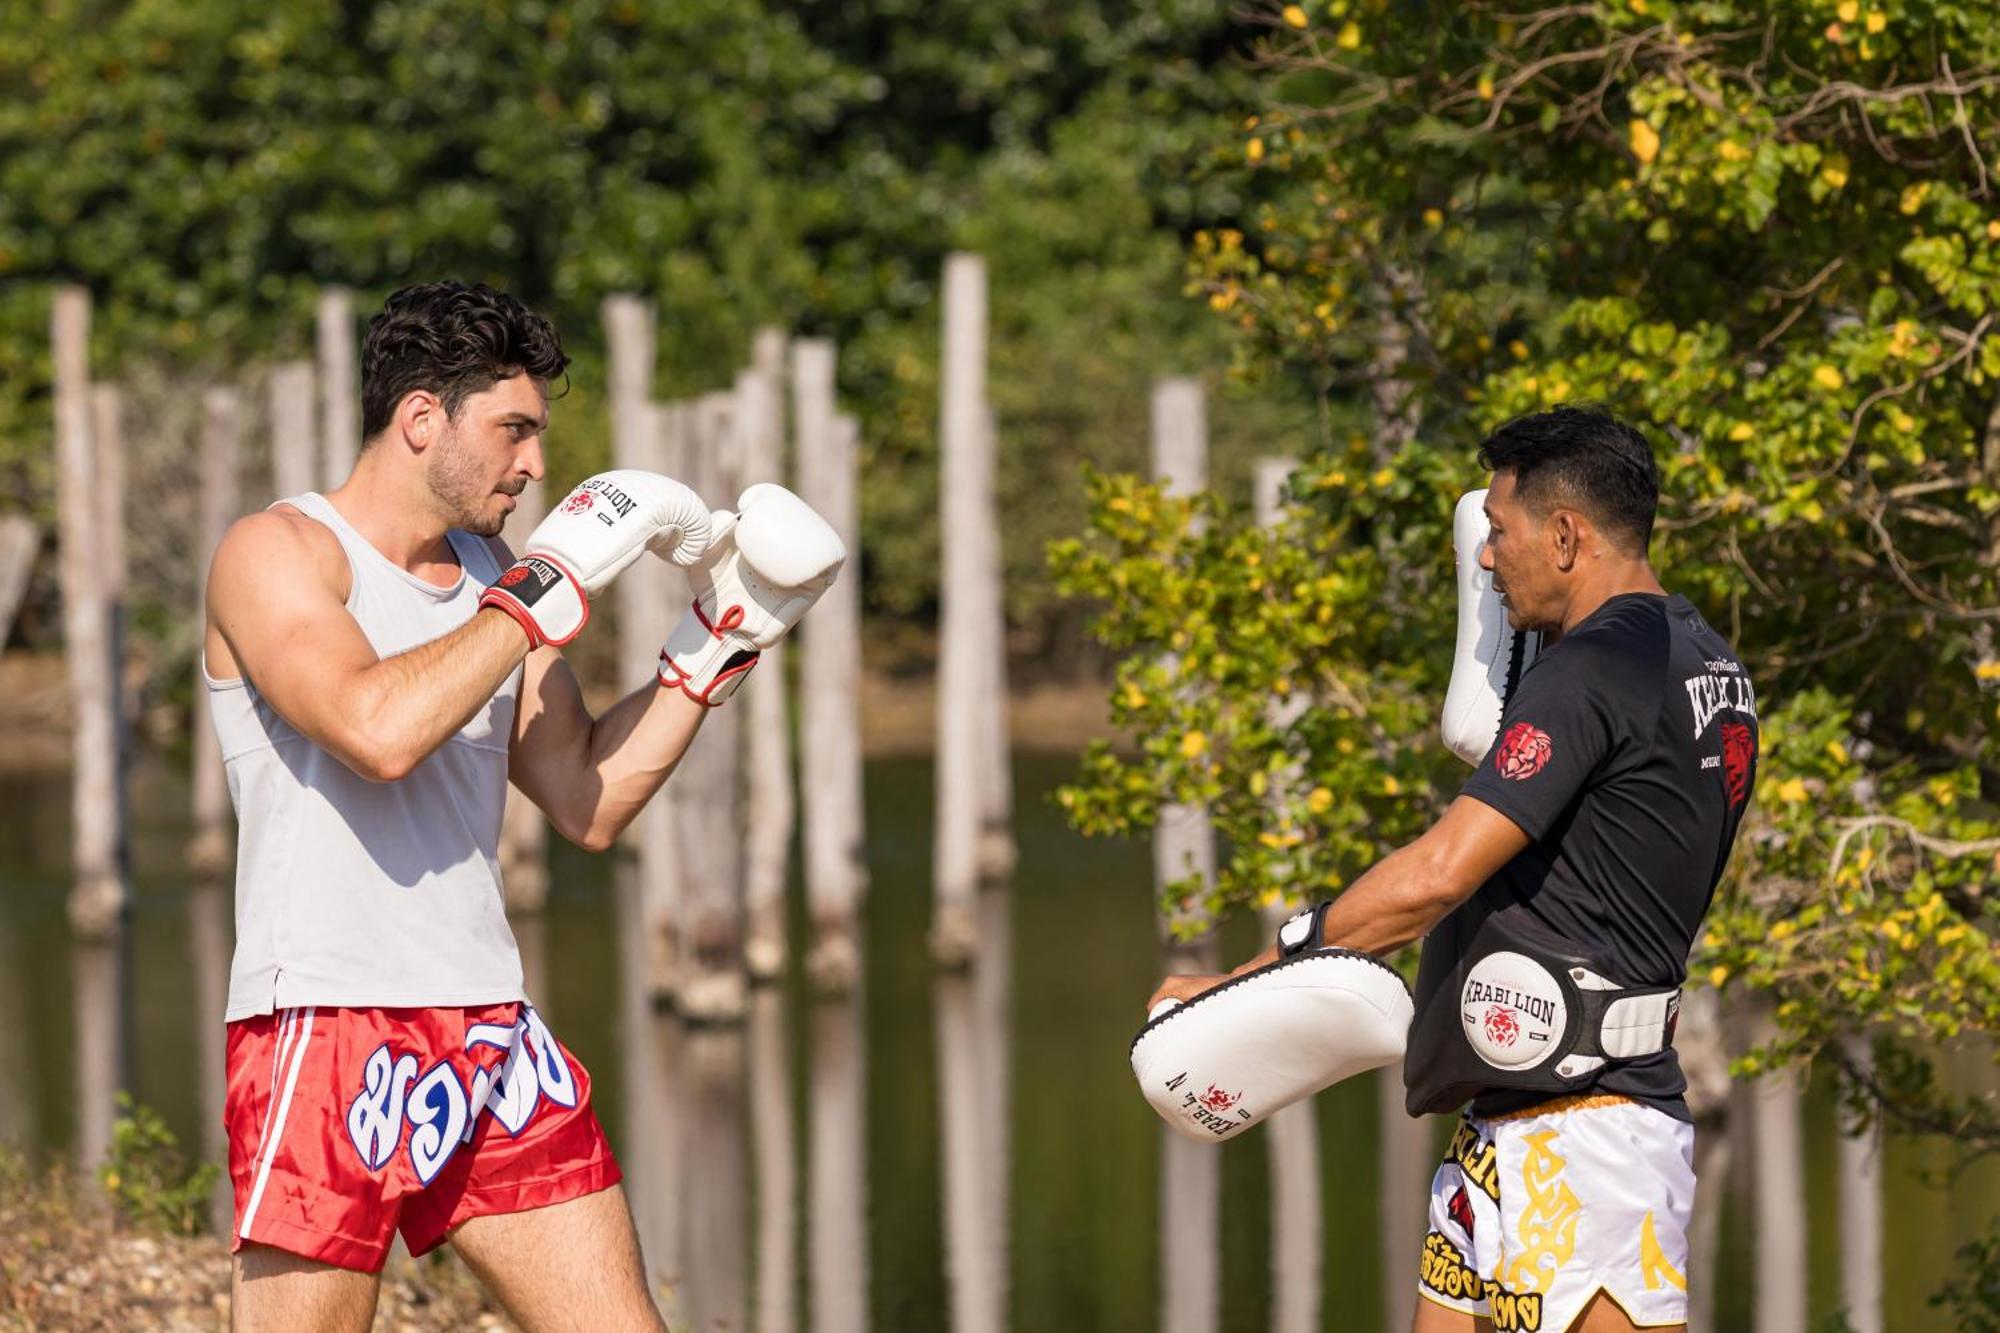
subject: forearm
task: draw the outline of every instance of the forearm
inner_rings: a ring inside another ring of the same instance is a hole
[[[567,786],[571,801],[559,825],[572,840],[591,850],[609,847],[674,771],[710,710],[678,691],[650,681],[623,698],[590,724],[573,757],[577,778]]]
[[[1412,844],[1391,852],[1362,875],[1329,907],[1322,924],[1321,945],[1385,956],[1422,937],[1450,910],[1453,901],[1440,894],[1437,874],[1429,868],[1419,846]],[[1239,966],[1232,974],[1240,974],[1277,961],[1279,954],[1274,944]]]
[[[339,702],[339,713],[347,722],[354,755],[344,757],[366,775],[388,781],[405,775],[486,706],[528,652],[528,643],[519,626],[505,614],[485,609],[448,635],[370,665],[351,677]]]

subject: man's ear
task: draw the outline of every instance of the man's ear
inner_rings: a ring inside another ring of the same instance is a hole
[[[1551,517],[1551,536],[1556,567],[1566,573],[1573,569],[1581,556],[1581,547],[1585,537],[1585,529],[1576,512],[1559,508]]]
[[[420,451],[428,447],[440,437],[445,423],[445,414],[441,400],[428,390],[417,389],[407,393],[398,404],[393,418],[411,448]]]

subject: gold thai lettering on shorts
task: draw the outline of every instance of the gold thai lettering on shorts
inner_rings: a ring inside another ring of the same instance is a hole
[[[1540,1333],[1543,1299],[1540,1293],[1515,1293],[1504,1290],[1496,1283],[1482,1279],[1466,1261],[1459,1248],[1441,1234],[1434,1231],[1426,1235],[1420,1270],[1420,1280],[1423,1286],[1445,1298],[1456,1301],[1487,1301],[1494,1328],[1502,1333]]]
[[[1516,1228],[1519,1249],[1499,1275],[1504,1286],[1515,1291],[1546,1294],[1575,1249],[1576,1233],[1582,1210],[1580,1200],[1559,1177],[1567,1162],[1550,1147],[1558,1132],[1550,1128],[1523,1136],[1528,1149],[1522,1167],[1522,1186],[1526,1201]]]
[[[1483,1190],[1490,1199],[1497,1203],[1500,1197],[1495,1145],[1491,1140],[1482,1140],[1471,1121],[1461,1119],[1454,1131],[1448,1147],[1445,1160],[1457,1164],[1467,1180]]]

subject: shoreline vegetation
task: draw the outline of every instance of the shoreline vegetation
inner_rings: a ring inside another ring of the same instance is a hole
[[[0,1235],[9,1239],[0,1256],[0,1333],[160,1330],[164,1333],[212,1333],[229,1327],[230,1263],[227,1242],[214,1234],[183,1235],[125,1214],[104,1182],[86,1179],[69,1166],[37,1170],[18,1154],[0,1148]],[[374,1327],[399,1333],[514,1329],[447,1248],[420,1259],[394,1253],[386,1267]]]
[[[0,733],[8,736],[8,744],[0,749],[0,776],[51,776],[67,772],[71,761],[69,689],[60,652],[0,652]],[[1010,672],[1008,727],[1016,750],[1078,754],[1092,740],[1121,741],[1109,718],[1109,678],[1043,679],[1021,683],[1020,672]],[[863,751],[870,758],[931,753],[936,733],[935,675],[865,668],[861,688]],[[174,716],[156,729],[146,717],[138,723],[149,749],[160,750],[163,736],[170,737],[185,726]],[[588,691],[593,707],[607,707],[623,690]]]

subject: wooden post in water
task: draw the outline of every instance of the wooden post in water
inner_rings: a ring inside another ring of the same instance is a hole
[[[747,1014],[746,976],[743,961],[742,821],[740,748],[742,715],[734,706],[748,689],[782,688],[782,680],[762,681],[754,671],[731,702],[711,711],[674,777],[680,784],[680,860],[685,869],[683,930],[675,1002],[682,1017],[692,1023],[740,1023]],[[693,450],[684,479],[702,496],[727,496],[726,506],[733,508],[738,470],[731,421],[732,394],[725,392],[704,394],[694,403]]]
[[[1207,441],[1205,397],[1200,381],[1184,377],[1159,380],[1153,388],[1151,406],[1151,458],[1153,475],[1169,497],[1185,497],[1204,490],[1207,484]],[[1164,805],[1159,814],[1153,845],[1156,886],[1163,890],[1168,884],[1197,875],[1203,887],[1212,882],[1215,872],[1214,840],[1206,812],[1199,805]],[[1197,927],[1204,936],[1210,927],[1206,909],[1197,899],[1161,917],[1162,935],[1174,955],[1186,952],[1174,927]],[[1213,970],[1207,963],[1169,970]]]
[[[1311,1098],[1273,1114],[1267,1131],[1272,1198],[1272,1276],[1274,1333],[1303,1333],[1320,1328],[1323,1214],[1318,1127]],[[1253,506],[1256,523],[1269,530],[1282,522],[1284,488],[1297,463],[1284,457],[1259,459],[1253,475]],[[1283,919],[1308,903],[1295,889],[1260,912],[1267,936],[1274,936]],[[1291,726],[1310,703],[1301,691],[1270,704],[1273,725],[1280,728]],[[1287,770],[1272,785],[1273,802],[1297,794],[1299,773]]]
[[[678,459],[680,416],[650,401],[656,349],[653,311],[640,297],[613,294],[602,302],[601,315],[606,341],[612,460],[615,466],[641,469],[686,478]],[[678,772],[628,826],[622,841],[636,856],[645,935],[648,984],[655,997],[672,994],[680,948],[679,931],[683,879],[674,806],[685,778]],[[685,582],[673,567],[650,557],[642,557],[613,585],[621,668],[635,674],[656,660],[660,646],[686,602]]]
[[[127,479],[123,395],[116,384],[93,384],[91,393],[93,455],[95,459],[100,539],[100,588],[109,618],[110,657],[112,669],[114,739],[117,756],[116,792],[121,808],[116,816],[120,830],[129,828],[127,783],[131,753],[130,713],[124,683],[128,563],[125,506]],[[129,842],[121,837],[120,850],[129,878]]]
[[[702,1333],[737,1333],[747,1327],[748,1256],[745,1251],[750,1231],[748,1162],[745,1126],[745,1033],[704,1027],[684,1035],[679,1116],[684,1120],[688,1137],[684,1184],[686,1270],[680,1292],[687,1328]]]
[[[201,1149],[205,1161],[225,1161],[224,1098],[226,1088],[225,1015],[230,955],[230,918],[233,858],[232,812],[222,754],[213,727],[203,659],[198,651],[191,718],[193,761],[191,782],[192,832],[186,856],[193,884],[189,900],[189,929],[197,1013],[197,1054],[203,1122]],[[199,467],[200,483],[197,552],[204,575],[226,529],[242,513],[242,399],[234,388],[213,385],[204,392]],[[209,1202],[214,1232],[227,1235],[233,1215],[233,1194],[226,1179],[219,1179]],[[198,624],[206,627],[205,605]]]
[[[1220,1325],[1220,1155],[1163,1127],[1161,1215],[1160,1227],[1163,1280],[1162,1327],[1168,1333],[1209,1333]],[[1151,458],[1153,474],[1170,496],[1185,496],[1204,489],[1208,480],[1204,395],[1199,382],[1190,379],[1163,379],[1154,386],[1151,404]],[[1205,890],[1215,874],[1214,841],[1206,813],[1200,807],[1175,804],[1161,809],[1153,846],[1156,890],[1196,874]],[[1216,972],[1216,942],[1204,909],[1198,907],[1160,917],[1166,972]],[[1171,931],[1178,920],[1200,925],[1201,934],[1185,942]]]
[[[999,843],[983,830],[1006,825],[1005,792],[988,749],[1006,730],[992,715],[1005,706],[993,686],[1004,681],[994,660],[1000,604],[994,510],[994,438],[986,393],[987,287],[984,260],[974,254],[955,253],[946,258],[943,277],[939,460],[941,560],[936,744],[933,953],[943,967],[968,966],[978,947],[975,896],[982,878],[982,842]],[[989,851],[984,859],[997,868],[997,852]]]
[[[1879,1122],[1858,1133],[1843,1133],[1839,1139],[1838,1164],[1842,1303],[1851,1333],[1884,1333],[1882,1261],[1883,1224],[1881,1182],[1882,1135]],[[1868,1037],[1857,1033],[1841,1039],[1842,1051],[1848,1062],[1861,1071],[1873,1070],[1873,1055]]]
[[[84,939],[104,939],[116,933],[126,906],[124,806],[119,787],[119,682],[103,527],[105,518],[100,461],[95,447],[88,360],[90,296],[82,287],[64,286],[55,291],[52,313],[55,389],[57,489],[65,648],[74,717],[73,824],[73,880],[67,906],[71,927]]]
[[[1688,1265],[1680,1277],[1687,1283],[1689,1327],[1695,1333],[1711,1333],[1723,1210],[1727,1194],[1734,1139],[1742,1135],[1741,1118],[1732,1112],[1732,1103],[1741,1104],[1742,1098],[1733,1096],[1722,1002],[1713,987],[1687,988],[1678,1018],[1674,1043],[1687,1084],[1686,1101],[1695,1125],[1695,1161],[1696,1191],[1688,1231]]]
[[[1764,1075],[1750,1086],[1754,1178],[1755,1326],[1759,1333],[1806,1333],[1808,1308],[1807,1221],[1802,1120],[1802,1093],[1799,1074],[1787,1069]],[[1776,1026],[1767,1011],[1754,1017],[1758,1045],[1771,1040]]]
[[[983,547],[978,564],[983,576],[976,586],[980,592],[975,621],[985,641],[977,659],[984,670],[979,709],[980,732],[978,872],[984,886],[997,887],[1010,881],[1018,858],[1013,831],[1012,773],[1009,724],[1004,560],[996,499],[984,506],[976,532]],[[983,414],[984,469],[997,485],[999,436],[994,413],[989,405]]]
[[[290,361],[273,366],[268,381],[269,420],[271,436],[271,472],[275,498],[286,499],[315,489],[319,480],[314,366],[308,361]]]
[[[830,521],[848,547],[848,559],[835,582],[800,626],[801,764],[804,863],[808,912],[807,972],[815,991],[823,995],[847,994],[860,982],[861,962],[858,917],[867,882],[863,851],[863,775],[860,744],[860,654],[857,438],[852,422],[836,411],[836,348],[828,339],[801,339],[793,344],[791,364],[798,486],[802,498]]]
[[[323,289],[317,305],[317,353],[323,447],[320,473],[326,490],[340,486],[353,470],[361,440],[358,347],[352,291],[340,285]]]
[[[25,593],[40,546],[41,534],[35,522],[22,514],[0,515],[0,646],[4,646]]]
[[[731,704],[747,710],[744,859],[746,932],[745,961],[752,983],[775,981],[781,974],[785,959],[785,896],[796,815],[791,756],[790,690],[784,643],[765,650],[755,673],[757,685]],[[751,366],[737,377],[734,417],[743,486],[785,482],[783,381],[787,339],[781,330],[766,327],[755,335]],[[713,498],[710,503],[733,506],[736,496]]]

